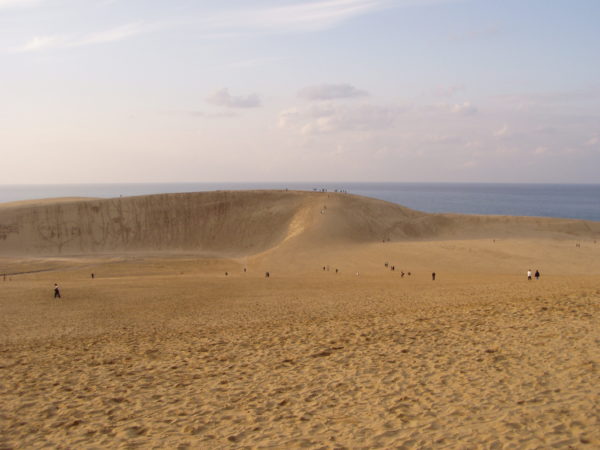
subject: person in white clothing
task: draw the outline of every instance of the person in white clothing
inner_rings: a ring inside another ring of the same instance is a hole
[[[530,269],[527,272],[527,276],[528,280],[532,280],[532,273]]]

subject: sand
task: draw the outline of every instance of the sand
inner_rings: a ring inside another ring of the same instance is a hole
[[[15,254],[0,258],[0,272],[13,273],[0,282],[0,448],[133,448],[599,448],[600,440],[600,244],[595,243],[594,228],[574,235],[572,222],[564,234],[555,222],[535,219],[499,220],[522,224],[525,229],[494,239],[484,237],[491,218],[480,218],[485,228],[453,239],[442,233],[435,239],[403,235],[384,242],[369,232],[364,240],[360,227],[347,230],[345,240],[329,244],[312,224],[333,211],[330,205],[325,214],[299,216],[293,207],[277,243],[266,245],[257,252],[209,256],[201,252],[128,252],[105,254]],[[525,275],[528,268],[541,270],[542,279],[528,281]],[[52,283],[59,282],[64,297],[52,299]],[[537,232],[531,237],[530,221],[536,221]]]

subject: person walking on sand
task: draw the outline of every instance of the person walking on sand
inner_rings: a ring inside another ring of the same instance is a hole
[[[61,298],[60,289],[57,283],[55,283],[54,286],[54,298]]]
[[[539,270],[536,269],[535,276],[536,280],[539,280],[540,276],[540,274]]]
[[[527,278],[528,280],[532,280],[532,273],[530,268],[527,272]]]
[[[432,274],[432,281],[435,281],[436,275],[436,274],[434,271]]]

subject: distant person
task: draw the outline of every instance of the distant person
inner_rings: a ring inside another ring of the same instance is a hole
[[[270,273],[269,272],[265,272],[265,278],[269,278],[270,277]]]
[[[326,271],[326,266],[323,266],[322,270],[323,268],[323,271]]]
[[[247,268],[246,269],[245,266],[243,270],[245,274],[247,272]]]
[[[539,270],[536,270],[535,275],[536,280],[539,280],[540,276],[540,274]]]
[[[225,276],[228,276],[228,272],[225,272]]]
[[[385,262],[384,265],[387,269],[389,264],[388,263],[388,262]]]
[[[91,278],[94,279],[95,278],[95,274],[93,273],[91,273]]]
[[[391,271],[395,271],[395,266],[391,266]]]
[[[56,282],[54,285],[54,298],[61,298],[60,288]]]
[[[436,273],[434,271],[432,274],[432,281],[435,281],[436,277]]]
[[[337,267],[335,270],[336,275],[338,273],[339,271],[339,270]]]
[[[532,280],[532,271],[529,269],[527,272],[527,278],[528,280]]]
[[[402,270],[401,273],[401,278],[403,278],[405,274]]]

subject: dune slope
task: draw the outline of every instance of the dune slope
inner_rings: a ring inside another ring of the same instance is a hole
[[[600,236],[600,223],[575,220],[495,216],[479,216],[448,214],[427,214],[383,201],[345,194],[286,191],[219,191],[213,192],[157,195],[109,199],[61,199],[0,205],[0,252],[5,255],[74,255],[121,252],[154,252],[171,251],[200,252],[208,255],[235,256],[256,254],[289,243],[311,247],[333,244],[429,239],[501,237],[531,237],[596,238]]]

